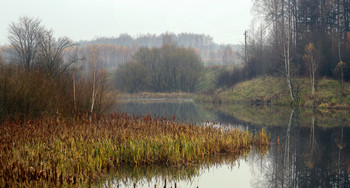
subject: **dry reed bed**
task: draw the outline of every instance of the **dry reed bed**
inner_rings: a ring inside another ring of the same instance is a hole
[[[204,160],[209,156],[225,153],[235,155],[241,155],[251,150],[253,146],[260,149],[269,145],[270,139],[264,130],[254,134],[247,131],[242,132],[237,129],[226,131],[208,126],[199,126],[191,124],[184,124],[165,118],[154,119],[150,116],[140,117],[122,113],[96,118],[91,124],[87,116],[79,116],[76,121],[70,121],[59,118],[44,117],[39,120],[27,121],[25,123],[7,122],[0,126],[0,184],[5,185],[23,184],[39,181],[44,181],[61,184],[90,183],[99,177],[122,164],[146,165],[150,164],[187,165]]]

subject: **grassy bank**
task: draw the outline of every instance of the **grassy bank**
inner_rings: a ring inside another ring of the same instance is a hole
[[[116,114],[103,117],[96,117],[92,124],[87,116],[81,116],[75,121],[69,121],[59,118],[52,118],[46,117],[33,121],[27,121],[23,123],[7,122],[0,126],[0,184],[14,186],[29,186],[41,181],[58,184],[90,183],[123,164],[144,165],[156,164],[173,165],[189,165],[200,162],[213,155],[226,154],[237,156],[247,153],[255,146],[258,150],[266,150],[269,143],[269,138],[263,130],[258,133],[242,132],[236,129],[224,130],[207,126],[198,126],[190,124],[183,124],[165,118],[155,119],[150,116],[142,117],[131,116],[127,114]]]
[[[223,72],[228,69],[231,70],[232,68],[233,67],[217,66],[209,66],[204,68],[200,77],[199,82],[196,87],[196,91],[208,91],[210,92],[215,90],[218,78],[222,72]]]
[[[219,89],[214,95],[199,95],[195,97],[196,101],[206,102],[223,103],[265,103],[279,105],[290,105],[292,102],[289,95],[285,78],[271,77],[261,77],[237,84],[231,88]],[[338,80],[324,79],[319,80],[315,94],[315,96],[311,96],[311,89],[309,79],[305,78],[298,78],[293,82],[300,84],[301,88],[300,95],[300,106],[312,107],[314,100],[320,109],[331,108],[343,108],[350,109],[350,84],[345,82],[344,91],[343,93],[341,89],[341,85]]]

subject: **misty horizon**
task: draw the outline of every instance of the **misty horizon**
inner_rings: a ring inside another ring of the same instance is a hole
[[[39,18],[46,27],[54,31],[56,37],[61,37],[66,36],[75,41],[92,40],[101,37],[114,37],[126,33],[134,37],[140,34],[154,33],[159,35],[168,31],[176,34],[183,33],[195,33],[208,35],[212,36],[214,41],[219,44],[238,44],[244,42],[243,32],[249,28],[252,16],[251,13],[252,1],[224,0],[216,1],[212,0],[200,1],[196,0],[190,1],[184,1],[152,0],[148,1],[132,0],[126,1],[104,0],[100,1],[86,0],[76,0],[48,1],[38,0],[26,1],[14,0],[3,3],[5,8],[0,19],[0,45],[8,44],[8,27],[12,22],[16,22],[20,16],[25,16],[35,18]]]

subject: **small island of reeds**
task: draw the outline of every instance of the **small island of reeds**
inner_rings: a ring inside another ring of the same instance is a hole
[[[237,157],[250,151],[253,147],[258,150],[266,150],[270,143],[270,138],[263,129],[257,132],[241,131],[236,128],[227,129],[217,128],[213,126],[182,123],[169,118],[154,118],[150,116],[137,116],[124,113],[118,113],[100,117],[96,116],[91,120],[87,115],[78,116],[75,120],[69,120],[58,117],[43,117],[37,120],[4,122],[0,127],[0,184],[7,186],[26,185],[33,185],[43,181],[49,184],[89,184],[113,170],[125,165],[145,165],[158,164],[170,166],[189,166],[221,154],[227,154]]]

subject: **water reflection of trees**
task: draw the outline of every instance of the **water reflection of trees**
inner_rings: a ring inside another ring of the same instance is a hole
[[[238,120],[255,125],[266,126],[270,127],[273,126],[287,126],[290,116],[291,110],[289,106],[251,105],[244,104],[232,104],[228,105],[221,105],[217,106],[211,105],[202,105],[207,109],[211,111],[215,111],[233,117]],[[316,111],[311,108],[298,108],[298,117],[299,125],[309,127],[311,122],[310,117],[314,116],[317,120],[317,126],[320,127],[329,128],[343,125],[345,122],[350,123],[350,117],[348,111],[340,110],[330,110]]]
[[[255,187],[345,187],[350,187],[350,151],[346,144],[350,142],[350,129],[344,126],[333,128],[321,128],[317,126],[317,119],[315,115],[309,116],[311,124],[309,127],[301,126],[299,120],[299,111],[295,109],[291,111],[288,123],[285,127],[274,127],[269,129],[272,135],[272,144],[270,152],[262,159],[256,158],[252,160],[253,173],[257,178],[253,185]]]

